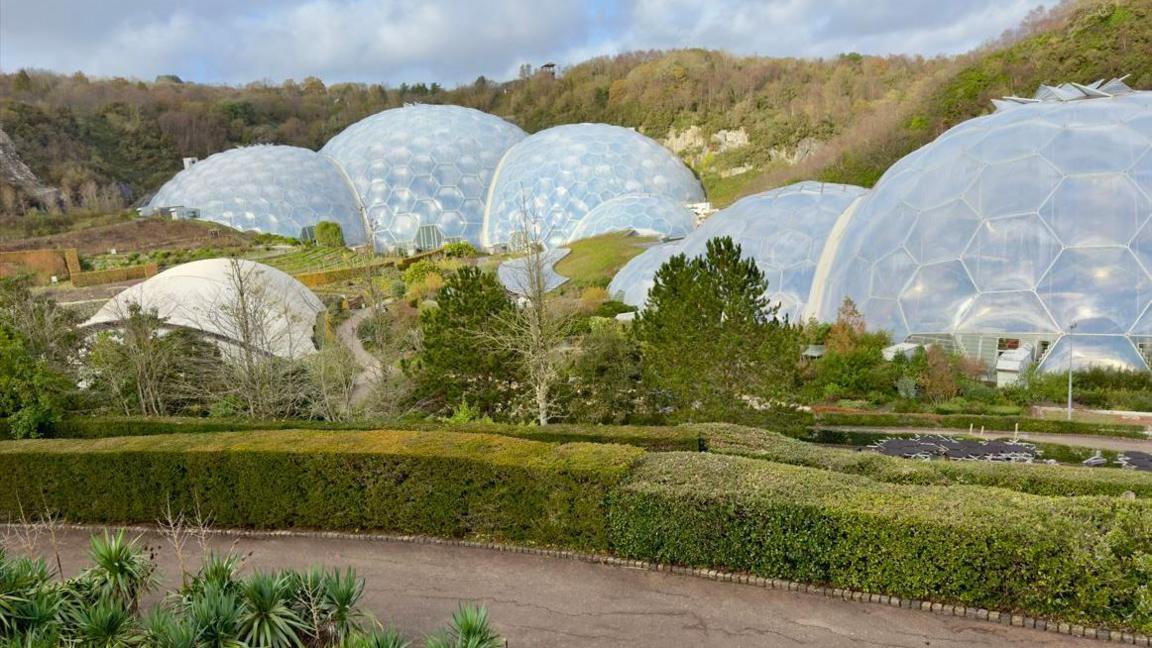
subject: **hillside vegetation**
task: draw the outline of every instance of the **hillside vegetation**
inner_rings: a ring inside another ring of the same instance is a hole
[[[1039,84],[1131,74],[1130,85],[1152,89],[1152,0],[1072,0],[1052,10],[1034,13],[1020,28],[976,52],[955,58],[879,57],[848,53],[826,61],[747,57],[700,49],[630,53],[595,59],[569,67],[554,79],[525,67],[517,80],[496,83],[483,77],[453,90],[421,83],[396,87],[359,83],[325,84],[318,79],[231,87],[184,83],[167,76],[152,83],[118,78],[99,80],[35,71],[0,74],[0,123],[22,160],[43,184],[62,188],[61,207],[101,212],[142,199],[178,170],[181,156],[203,157],[241,144],[276,143],[316,148],[350,124],[370,114],[410,102],[462,104],[497,114],[533,131],[564,123],[596,121],[635,127],[677,151],[701,176],[712,200],[721,206],[742,195],[808,177],[870,186],[893,161],[958,122],[990,110],[991,97],[1032,93]],[[0,214],[22,213],[32,205],[31,191],[0,183]]]

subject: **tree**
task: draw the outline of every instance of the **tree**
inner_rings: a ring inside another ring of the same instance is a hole
[[[925,358],[926,364],[920,378],[925,395],[934,402],[939,402],[947,400],[955,396],[958,392],[958,387],[956,379],[956,371],[953,365],[952,358],[948,352],[938,345],[929,345],[925,351]]]
[[[799,328],[778,317],[779,305],[771,304],[765,295],[769,284],[753,260],[741,256],[741,248],[726,237],[709,240],[705,256],[689,259],[683,254],[674,256],[658,270],[646,308],[636,317],[635,334],[641,346],[645,379],[651,388],[661,391],[679,416],[697,420],[722,419],[751,404],[764,406],[784,397],[793,383],[799,359],[801,338]]]
[[[10,327],[0,324],[0,418],[8,418],[11,434],[16,438],[28,438],[40,436],[43,432],[62,417],[64,410],[64,395],[71,384],[64,376],[53,371],[46,362],[35,357]]]
[[[414,381],[413,398],[427,402],[436,402],[441,410],[465,401],[485,414],[495,414],[507,407],[515,392],[515,358],[508,353],[494,352],[484,344],[482,332],[492,327],[496,319],[513,308],[504,289],[493,275],[472,267],[465,267],[448,276],[436,300],[436,306],[423,311],[420,317],[421,344],[416,361],[405,366]]]
[[[345,241],[341,227],[338,223],[330,221],[319,221],[315,227],[315,236],[317,245],[322,247],[341,248],[345,247]]]
[[[855,349],[859,340],[865,333],[866,328],[863,316],[852,299],[846,297],[839,308],[836,321],[830,328],[825,342],[827,351],[835,353],[848,353]]]
[[[80,340],[76,327],[80,320],[73,311],[60,307],[55,301],[33,294],[28,278],[17,277],[13,278],[0,278],[0,325],[9,327],[13,334],[20,338],[27,352],[37,359],[49,363],[55,370],[63,372],[71,362]]]
[[[543,220],[529,206],[529,201],[524,199],[520,211],[522,220],[517,237],[526,255],[512,264],[510,281],[515,292],[523,298],[516,308],[504,311],[495,316],[495,326],[479,332],[493,352],[512,355],[518,363],[521,376],[531,389],[537,423],[545,426],[552,416],[553,388],[561,376],[564,360],[563,348],[573,330],[572,313],[560,309],[556,303],[548,298],[548,274],[551,264],[545,242],[549,237],[542,224]]]
[[[581,423],[618,425],[630,422],[643,404],[643,390],[640,348],[634,339],[620,330],[620,325],[613,320],[593,318],[592,330],[581,339],[579,354],[574,358],[569,371],[572,391],[567,400],[567,411],[569,419]]]

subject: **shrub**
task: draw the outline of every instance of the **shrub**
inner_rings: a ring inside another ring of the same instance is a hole
[[[478,256],[479,252],[472,244],[466,241],[457,241],[448,243],[442,246],[441,251],[446,258],[472,258]]]
[[[412,264],[405,269],[402,276],[404,281],[408,286],[412,286],[422,284],[426,276],[434,273],[439,274],[440,269],[435,262],[429,259],[421,259]]]
[[[345,239],[340,224],[330,221],[319,221],[315,227],[315,237],[318,246],[322,247],[341,248],[345,247]]]
[[[576,443],[556,445],[491,435],[406,431],[340,432],[281,431],[140,437],[83,441],[44,440],[0,443],[0,470],[7,476],[0,485],[0,518],[18,518],[21,503],[36,502],[73,522],[112,523],[150,522],[171,502],[173,510],[202,510],[223,527],[367,529],[448,537],[486,537],[527,543],[558,544],[587,549],[605,549],[604,502],[608,491],[643,452],[633,447]]]
[[[934,487],[885,484],[863,477],[749,459],[708,454],[667,453],[647,455],[614,493],[609,510],[609,536],[615,551],[628,558],[743,571],[759,575],[910,598],[955,602],[966,606],[1002,609],[1145,629],[1152,628],[1147,582],[1152,578],[1152,504],[1115,498],[1052,498],[973,486]]]
[[[1031,465],[987,462],[923,461],[886,456],[878,453],[824,447],[761,429],[722,424],[686,426],[699,431],[703,444],[709,452],[741,456],[865,476],[881,482],[943,486],[968,484],[999,487],[1021,492],[1050,496],[1118,495],[1130,490],[1141,497],[1152,497],[1152,474],[1129,471],[1035,464]]]

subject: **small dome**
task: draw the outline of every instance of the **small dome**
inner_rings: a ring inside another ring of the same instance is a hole
[[[705,254],[708,240],[728,236],[740,246],[744,255],[752,258],[768,280],[770,301],[781,304],[781,315],[787,315],[794,321],[801,317],[811,289],[814,274],[827,238],[842,213],[855,200],[866,193],[865,189],[847,185],[803,182],[743,198],[709,218],[701,227],[670,248],[661,246],[648,250],[620,271],[610,286],[610,294],[620,293],[627,303],[639,307],[644,305],[656,271],[672,254],[681,253],[693,258]]]
[[[364,244],[366,238],[358,202],[338,166],[328,159],[310,150],[293,146],[262,145],[233,149],[215,154],[180,172],[160,188],[148,205],[152,209],[180,206],[199,210],[199,218],[223,224],[241,230],[252,230],[299,238],[304,227],[316,225],[319,221],[333,221],[341,225],[346,243],[353,245]]]
[[[379,112],[344,129],[320,150],[343,166],[366,209],[367,221],[378,250],[415,247],[426,249],[438,247],[445,241],[464,240],[479,246],[484,214],[484,203],[495,168],[506,151],[526,136],[522,130],[501,118],[473,109],[447,105],[413,105]]]
[[[681,238],[692,232],[695,216],[693,212],[683,204],[663,196],[650,194],[630,194],[606,201],[589,211],[573,230],[569,238],[569,242],[592,237],[611,232],[633,231],[640,235],[667,238]]]
[[[146,311],[154,311],[170,326],[198,330],[221,342],[235,344],[239,342],[241,328],[234,317],[228,315],[237,303],[237,284],[244,282],[248,299],[257,301],[261,307],[258,345],[262,351],[285,358],[297,358],[315,351],[313,337],[317,316],[325,310],[323,303],[304,285],[289,275],[272,267],[250,261],[221,258],[197,261],[175,266],[123,291],[108,301],[84,326],[114,326],[126,318],[131,305],[138,304]]]
[[[607,201],[630,194],[653,194],[683,204],[704,201],[704,190],[691,171],[671,152],[653,140],[627,128],[602,124],[576,124],[551,128],[532,135],[510,149],[500,163],[489,195],[483,240],[485,246],[506,245],[527,221],[537,222],[545,230],[548,244],[558,246],[570,240],[582,220],[596,207]]]

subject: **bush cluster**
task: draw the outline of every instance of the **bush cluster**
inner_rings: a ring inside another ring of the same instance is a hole
[[[942,486],[959,485],[982,485],[1047,496],[1119,495],[1130,491],[1141,497],[1152,498],[1152,474],[1133,471],[1085,468],[1055,465],[956,461],[915,461],[875,453],[823,447],[766,430],[723,424],[695,425],[708,452],[754,458],[779,463],[819,468],[836,472],[866,476],[880,482]]]
[[[175,510],[203,510],[226,527],[367,529],[448,537],[489,537],[516,542],[564,545],[587,549],[606,549],[603,506],[608,490],[643,452],[633,447],[577,443],[556,445],[492,435],[405,431],[279,431],[157,436],[91,440],[42,440],[0,443],[0,518],[18,518],[22,506],[42,505],[73,521],[109,523],[149,522],[170,503]]]
[[[983,487],[896,485],[829,471],[705,453],[649,454],[614,493],[609,510],[609,534],[614,551],[629,558],[725,569],[916,599],[950,601],[969,606],[1018,610],[1087,622],[1104,622],[1148,630],[1152,623],[1152,503],[1111,498],[1051,498]]]

